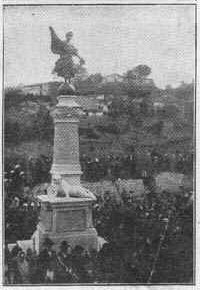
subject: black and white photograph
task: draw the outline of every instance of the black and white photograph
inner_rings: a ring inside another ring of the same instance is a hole
[[[196,161],[195,127],[196,121],[196,28],[196,4],[177,3],[109,4],[69,4],[3,4],[3,94],[2,101],[3,171],[2,234],[3,260],[2,269],[4,286],[28,286],[97,285],[196,285],[196,251],[195,247],[196,219],[195,165]]]

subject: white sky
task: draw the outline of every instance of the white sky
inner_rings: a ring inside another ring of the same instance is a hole
[[[58,56],[53,54],[50,49],[50,35],[48,25],[53,26],[59,37],[63,40],[67,31],[72,30],[74,34],[73,43],[86,62],[86,67],[89,73],[99,72],[105,75],[113,73],[122,73],[139,64],[148,64],[152,69],[151,76],[159,88],[169,84],[176,86],[182,81],[189,82],[194,78],[194,49],[195,39],[194,16],[194,6],[179,5],[161,6],[140,5],[140,6],[28,6],[9,6],[5,8],[4,19],[4,75],[5,85],[14,86],[20,84],[29,84],[49,81],[57,79],[51,73]]]

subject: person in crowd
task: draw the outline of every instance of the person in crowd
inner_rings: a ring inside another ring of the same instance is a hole
[[[37,283],[37,265],[38,267],[37,262],[37,256],[36,252],[29,248],[28,248],[26,252],[26,259],[28,263],[29,269],[29,276],[31,283]]]
[[[164,171],[168,171],[170,167],[170,161],[169,154],[167,153],[165,153],[163,157],[163,168],[162,166],[163,170]]]
[[[24,251],[20,251],[17,256],[17,271],[19,274],[20,285],[21,284],[30,284],[30,278],[29,265]]]
[[[72,249],[70,245],[65,241],[62,241],[60,246],[60,250],[58,253],[57,257],[58,261],[57,280],[61,283],[70,283],[76,280],[77,278],[75,273],[74,272],[72,262]]]
[[[129,256],[125,262],[123,266],[124,266],[123,272],[124,275],[123,280],[124,278],[127,282],[128,283],[138,283],[142,282],[141,277],[141,275],[139,269],[139,264],[138,255],[136,251],[132,252],[134,253],[129,253]]]
[[[111,243],[105,243],[99,252],[97,257],[98,263],[97,262],[98,271],[100,282],[103,281],[110,283],[114,282],[114,280],[117,281],[117,277],[115,275],[115,271],[120,268],[118,263],[116,268],[114,265],[116,265],[116,261],[120,262],[118,260],[119,249],[117,249],[115,244]],[[112,278],[115,277],[116,279]]]
[[[11,251],[10,256],[10,260],[8,266],[8,270],[9,284],[16,284],[20,282],[19,280],[19,276],[17,270],[17,261],[19,253],[23,250],[16,244]]]
[[[54,244],[52,240],[47,237],[48,238],[45,238],[43,245],[43,250],[40,252],[39,257],[39,264],[40,278],[41,282],[45,282],[49,283],[50,282],[54,282],[55,277],[56,259],[56,254],[54,250],[52,249],[53,245]]]
[[[88,283],[92,283],[95,279],[95,260],[96,262],[95,255],[95,251],[94,249],[93,253],[88,251],[89,250],[85,250],[85,267],[84,265],[85,273],[85,279],[84,281]]]
[[[135,154],[130,154],[128,157],[129,160],[130,176],[131,177],[133,178],[135,176],[136,170],[136,159]]]
[[[87,282],[87,278],[88,278],[86,269],[85,267],[88,261],[87,262],[87,257],[85,256],[85,252],[83,247],[79,245],[78,245],[73,249],[72,256],[72,261],[74,269],[77,274],[78,278],[78,282],[85,283],[83,282]]]

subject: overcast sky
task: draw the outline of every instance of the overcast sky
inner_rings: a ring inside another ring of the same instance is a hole
[[[4,15],[4,57],[5,85],[14,86],[20,84],[29,84],[57,80],[51,73],[58,56],[53,54],[50,49],[50,34],[48,29],[49,25],[53,26],[59,37],[63,40],[66,32],[72,30],[74,34],[72,42],[86,62],[86,67],[89,73],[99,72],[105,75],[113,73],[122,73],[139,64],[146,64],[152,68],[152,76],[157,86],[162,88],[169,84],[176,86],[182,81],[189,82],[194,78],[194,45],[195,41],[194,16],[194,6],[177,5],[173,6],[148,6],[142,5],[138,6],[30,6],[6,7]]]

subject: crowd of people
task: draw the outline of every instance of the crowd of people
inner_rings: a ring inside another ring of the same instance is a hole
[[[91,262],[91,256],[83,247],[78,245],[73,248],[64,240],[60,245],[59,251],[57,253],[53,248],[54,243],[48,237],[44,241],[42,251],[38,254],[30,248],[25,251],[16,244],[10,252],[8,247],[5,248],[5,284],[30,284],[53,283],[61,283],[88,282],[92,281],[93,277],[90,264]]]
[[[26,198],[22,196],[20,197],[16,195],[17,196],[12,196],[5,198],[5,239],[11,243],[16,241],[17,240],[22,240],[29,239],[32,234],[33,233],[38,222],[38,217],[40,209],[40,203],[35,200],[32,199],[31,196]]]
[[[79,245],[76,245],[73,249],[67,241],[62,241],[57,252],[54,249],[54,243],[47,237],[44,241],[43,248],[39,254],[38,254],[30,248],[24,251],[16,244],[10,252],[7,245],[5,248],[5,284],[25,284],[72,283],[96,283],[101,280],[100,273],[104,271],[105,265],[104,266],[105,255],[107,254],[108,246],[104,245],[100,251],[92,250],[90,252]]]
[[[110,243],[105,246],[109,248],[104,264],[105,270],[102,279],[109,282],[144,283],[148,281],[154,262],[156,265],[156,270],[153,276],[153,282],[186,282],[190,280],[192,276],[192,243],[193,205],[192,192],[184,191],[180,193],[169,194],[169,192],[164,191],[160,194],[156,194],[152,191],[148,191],[143,197],[136,197],[128,192],[122,192],[120,200],[116,199],[110,192],[105,192],[104,196],[97,197],[97,203],[93,215],[96,228],[100,236],[102,236]],[[165,231],[167,225],[167,230]]]
[[[164,171],[178,172],[187,174],[192,172],[193,164],[193,156],[192,152],[183,153],[178,151],[173,153],[161,152],[158,150],[154,149],[146,152],[141,152],[141,154],[136,154],[134,151],[130,154],[110,154],[103,156],[96,155],[92,156],[88,154],[82,154],[80,158],[81,167],[83,172],[82,177],[84,181],[93,182],[107,179],[112,180],[120,179],[142,178],[143,171],[146,170],[148,175],[152,175]],[[31,157],[26,163],[24,160],[24,170],[22,170],[20,165],[18,164],[11,168],[8,165],[5,174],[5,187],[13,188],[13,190],[17,189],[19,192],[19,185],[32,187],[38,184],[45,182],[50,181],[50,173],[49,175],[52,159],[41,154],[38,158]]]
[[[119,178],[124,179],[133,178],[142,178],[145,187],[153,186],[155,182],[154,177],[156,172],[168,170],[184,172],[185,167],[192,172],[193,159],[191,154],[185,154],[178,152],[171,154],[162,154],[155,150],[145,153],[142,159],[138,159],[135,154],[124,156],[112,156],[102,157],[92,159],[84,155],[81,156],[81,164],[83,172],[83,180],[96,181],[108,179],[115,181]],[[12,242],[18,239],[27,239],[34,230],[38,220],[38,214],[40,207],[40,203],[36,202],[32,195],[31,186],[25,186],[26,182],[26,171],[17,163],[13,168],[5,174],[5,219],[6,239]]]
[[[9,191],[14,191],[18,192],[22,188],[25,186],[33,187],[36,185],[41,183],[50,181],[50,170],[52,162],[52,158],[49,157],[42,154],[41,154],[37,157],[33,157],[31,156],[27,159],[22,157],[18,157],[15,163],[11,160],[9,158],[6,164],[5,163],[4,182],[6,190],[9,186]]]
[[[83,171],[83,179],[87,181],[93,182],[98,181],[104,179],[109,179],[114,180],[119,178],[123,179],[136,178],[142,178],[143,171],[146,170],[148,175],[152,175],[164,171],[169,171],[183,173],[188,173],[192,172],[193,162],[193,153],[182,153],[178,151],[174,153],[168,153],[160,152],[154,149],[153,150],[145,153],[145,152],[140,156],[135,154],[123,155],[110,155],[99,157],[89,157],[83,153],[80,160]]]
[[[29,248],[24,252],[17,244],[9,251],[8,246],[5,247],[5,284],[11,284],[86,283],[146,283],[151,272],[152,266],[157,258],[157,253],[161,239],[165,234],[163,249],[161,248],[158,256],[159,264],[153,281],[157,282],[161,281],[172,282],[186,282],[191,279],[192,271],[192,257],[179,255],[178,252],[185,249],[187,242],[187,249],[192,248],[192,226],[193,222],[192,213],[192,194],[187,192],[170,195],[166,192],[156,196],[152,191],[142,197],[134,197],[127,192],[122,194],[120,202],[109,192],[105,192],[103,196],[98,196],[93,208],[93,212],[94,226],[96,227],[98,234],[107,240],[99,252],[95,250],[89,251],[80,245],[73,247],[66,241],[62,241],[56,253],[53,242],[48,238],[45,239],[42,250],[39,254]],[[176,272],[174,277],[172,268],[168,266],[167,271],[165,268],[166,263],[164,258],[159,256],[169,257],[173,253],[175,256]],[[167,233],[164,232],[167,223],[168,227]]]
[[[38,221],[38,214],[40,210],[40,203],[34,199],[31,187],[26,185],[26,173],[20,164],[15,164],[9,171],[5,172],[4,181],[4,203],[5,225],[5,239],[11,243],[17,240],[29,239],[31,234],[32,234]]]
[[[143,283],[147,281],[166,222],[169,218],[168,214],[172,210],[173,214],[170,218],[170,226],[167,233],[164,255],[168,257],[172,252],[176,258],[175,265],[180,260],[176,270],[180,283],[190,279],[192,274],[192,252],[186,258],[176,253],[177,249],[192,248],[193,201],[191,192],[181,192],[173,195],[163,191],[162,196],[154,193],[154,173],[165,170],[179,171],[184,172],[184,167],[192,169],[192,154],[185,154],[179,153],[168,155],[159,153],[154,150],[143,158],[144,162],[138,161],[134,154],[123,157],[110,156],[103,158],[90,158],[82,156],[81,161],[84,174],[83,178],[92,181],[109,178],[117,185],[116,178],[142,177],[146,190],[145,195],[137,197],[130,192],[119,192],[120,201],[108,190],[104,192],[102,196],[97,196],[97,201],[93,207],[93,215],[94,225],[99,235],[108,241],[99,252],[94,251],[89,252],[80,246],[72,248],[66,241],[62,242],[58,253],[54,252],[52,242],[48,240],[45,241],[43,250],[38,255],[31,248],[25,252],[16,245],[11,251],[5,246],[5,284],[78,283]],[[25,173],[18,164],[6,174],[5,193],[5,240],[7,244],[14,243],[18,240],[24,240],[29,239],[35,230],[38,220],[40,206],[31,193],[31,188],[25,185]],[[173,271],[164,269],[165,265],[163,256],[162,258],[155,281],[177,282],[177,277],[173,276]],[[185,263],[189,266],[187,271],[181,266]]]

